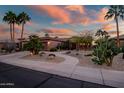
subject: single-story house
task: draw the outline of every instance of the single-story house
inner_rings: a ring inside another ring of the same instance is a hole
[[[46,37],[41,37],[41,42],[43,43],[44,49],[45,50],[49,50],[58,46],[59,45],[63,44],[64,42],[68,40],[68,38],[60,38]]]
[[[49,50],[53,48],[55,48],[59,45],[63,44],[64,42],[68,40],[68,38],[64,38],[50,37],[42,37],[40,38],[42,43],[44,47],[44,50]],[[22,42],[20,43],[19,44],[20,48],[22,44],[22,48],[23,46],[28,40],[29,39],[21,39],[23,40],[19,39],[18,40]]]

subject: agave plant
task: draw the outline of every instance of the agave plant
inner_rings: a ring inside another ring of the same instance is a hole
[[[106,66],[111,66],[113,61],[114,56],[115,56],[119,53],[119,49],[116,45],[115,41],[111,39],[105,38],[103,38],[99,40],[95,43],[97,44],[96,47],[93,52],[93,56],[92,61],[96,63],[97,64],[101,65],[105,63],[106,64],[108,65]]]

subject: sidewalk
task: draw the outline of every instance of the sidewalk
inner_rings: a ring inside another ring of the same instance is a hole
[[[7,87],[16,88],[112,88],[109,86],[107,86],[94,83],[82,81],[81,80],[77,80],[69,78],[67,78],[51,74],[42,72],[36,71],[29,69],[21,67],[10,65],[3,63],[0,62],[0,89],[1,87],[4,88],[9,88]]]
[[[57,64],[53,63],[49,63],[38,61],[32,61],[21,59],[19,58],[24,56],[30,53],[28,52],[19,52],[21,53],[9,54],[11,55],[0,56],[0,60],[1,62],[14,65],[27,68],[35,70],[49,73],[62,76],[71,78],[85,81],[96,83],[100,84],[105,85],[116,87],[124,87],[124,72],[122,71],[117,71],[101,69],[89,68],[81,66],[77,66],[78,60],[77,58],[65,55],[59,52],[52,52],[54,53],[58,56],[64,57],[65,59],[65,61]]]

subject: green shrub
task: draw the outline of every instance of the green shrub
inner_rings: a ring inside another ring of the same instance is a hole
[[[55,48],[51,48],[50,51],[53,52],[57,51],[59,49]]]
[[[40,52],[43,47],[41,41],[39,37],[35,35],[31,35],[30,37],[29,35],[29,41],[24,45],[23,49],[26,50],[27,50],[33,53],[34,54],[38,54],[39,52],[39,50]]]
[[[116,45],[115,41],[111,39],[105,38],[100,38],[96,43],[96,48],[94,48],[93,52],[93,56],[92,61],[96,64],[101,65],[105,63],[106,64],[108,65],[106,66],[111,66],[113,61],[114,56],[116,56],[120,51],[120,50]]]

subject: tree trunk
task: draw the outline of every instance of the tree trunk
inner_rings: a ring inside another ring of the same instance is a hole
[[[21,39],[23,39],[23,35],[24,29],[24,23],[22,23],[22,30],[21,35]]]
[[[14,22],[12,26],[14,27],[12,27],[13,29],[13,42],[15,42],[15,31],[14,24],[15,26]]]
[[[23,49],[22,42],[24,29],[24,24],[22,22],[22,26],[21,37],[20,45],[21,51]]]
[[[119,30],[118,19],[116,15],[115,17],[116,24],[117,32],[117,46],[120,47],[120,43],[119,36]]]
[[[77,42],[76,47],[77,52],[79,49],[79,44]]]
[[[77,42],[76,45],[76,51],[78,47],[77,46]]]
[[[68,40],[68,50],[72,50],[70,48],[70,42]]]
[[[10,32],[11,42],[13,38],[12,31],[12,24],[10,24]]]

